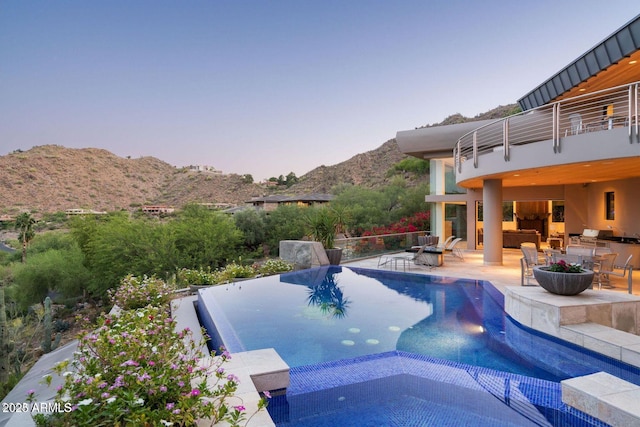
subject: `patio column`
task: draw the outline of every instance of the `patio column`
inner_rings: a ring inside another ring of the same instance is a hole
[[[430,159],[430,195],[445,195],[445,164],[443,160],[439,159]],[[445,232],[445,210],[444,203],[440,202],[432,203],[430,209],[430,218],[431,233],[434,235],[440,236],[440,242],[442,242],[446,239]]]
[[[483,249],[484,265],[502,265],[503,261],[502,246],[503,242],[502,225],[503,216],[502,207],[502,180],[498,179],[491,179],[483,181],[483,216],[484,238]]]

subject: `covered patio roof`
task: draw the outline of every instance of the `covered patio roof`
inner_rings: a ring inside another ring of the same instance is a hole
[[[610,87],[619,86],[637,81],[640,70],[640,15],[638,15],[607,38],[599,43],[520,99],[518,102],[523,111],[529,110],[558,100],[596,91]]]
[[[494,120],[482,120],[457,124],[419,128],[414,130],[398,131],[396,135],[396,141],[400,150],[404,153],[412,156],[424,159],[449,158],[453,156],[453,148],[456,141],[465,134],[475,129],[484,125],[496,121]]]

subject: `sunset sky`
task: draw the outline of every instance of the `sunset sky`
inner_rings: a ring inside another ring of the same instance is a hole
[[[1,0],[0,5],[0,155],[37,145],[56,144],[71,148],[101,147],[123,157],[154,156],[175,166],[210,165],[227,173],[252,174],[256,181],[293,172],[299,176],[321,165],[333,165],[380,146],[399,131],[437,122],[456,112],[470,117],[501,105],[512,103],[640,13],[638,0],[496,1],[402,1],[319,0],[239,1],[51,1]]]

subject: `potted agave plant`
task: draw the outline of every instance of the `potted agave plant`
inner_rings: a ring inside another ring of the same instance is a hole
[[[591,287],[594,274],[593,270],[584,269],[580,264],[568,263],[562,259],[557,262],[552,263],[547,266],[537,266],[533,268],[533,273],[540,286],[549,292],[559,295],[568,295],[566,296],[576,295]]]
[[[336,232],[340,225],[335,215],[329,208],[321,207],[311,212],[307,219],[309,232],[313,240],[320,242],[324,248],[331,265],[339,265],[342,257],[342,249],[334,247]]]

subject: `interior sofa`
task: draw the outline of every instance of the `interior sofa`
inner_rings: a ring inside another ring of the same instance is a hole
[[[503,230],[503,248],[520,248],[521,244],[525,242],[531,242],[536,244],[536,248],[540,250],[541,238],[541,234],[536,230]]]

